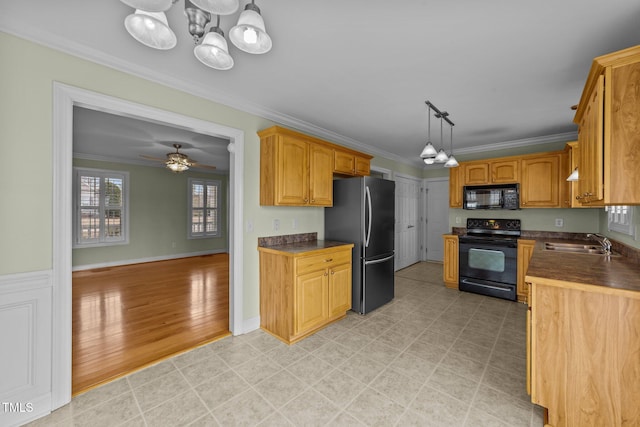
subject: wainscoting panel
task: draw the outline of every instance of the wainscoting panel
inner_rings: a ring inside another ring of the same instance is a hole
[[[51,369],[52,275],[50,271],[0,276],[0,379],[0,425],[5,426],[18,425],[47,414],[51,411]]]

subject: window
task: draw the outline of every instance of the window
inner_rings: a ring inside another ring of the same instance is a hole
[[[608,206],[604,208],[608,213],[608,230],[622,233],[633,236],[634,235],[633,222],[633,206],[623,206],[619,205],[617,206]]]
[[[218,214],[220,181],[205,180],[189,178],[189,238],[202,238],[220,236]]]
[[[128,172],[81,168],[74,168],[74,247],[102,246],[128,243]]]

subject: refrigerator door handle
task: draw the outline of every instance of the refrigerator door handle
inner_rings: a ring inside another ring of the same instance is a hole
[[[367,202],[368,210],[368,229],[367,234],[365,240],[365,247],[368,247],[369,245],[370,238],[371,234],[372,218],[372,207],[371,196],[369,186],[366,186],[366,189],[365,198]]]
[[[367,265],[382,263],[394,258],[395,254],[393,254],[389,256],[381,259],[377,259],[372,261],[365,261],[364,264]]]

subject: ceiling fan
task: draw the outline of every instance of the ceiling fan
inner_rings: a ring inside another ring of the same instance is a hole
[[[201,164],[191,159],[186,155],[178,151],[183,146],[174,142],[173,146],[176,150],[175,152],[167,153],[165,159],[145,155],[141,155],[141,157],[149,160],[163,162],[167,168],[176,173],[184,172],[191,167],[210,169],[216,169],[216,166]]]

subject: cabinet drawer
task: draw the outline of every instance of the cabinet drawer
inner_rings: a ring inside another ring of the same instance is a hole
[[[351,250],[344,250],[331,253],[327,253],[320,255],[307,256],[296,260],[296,274],[298,275],[326,268],[329,268],[334,266],[351,262]]]

